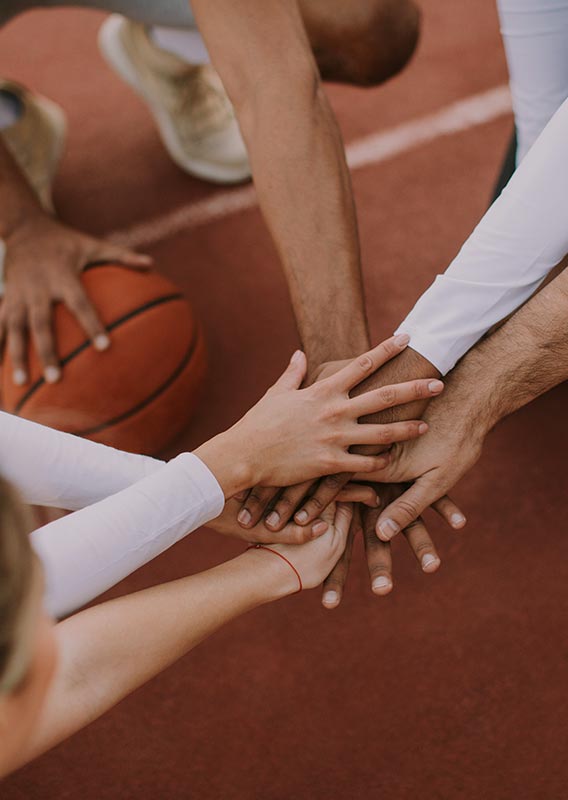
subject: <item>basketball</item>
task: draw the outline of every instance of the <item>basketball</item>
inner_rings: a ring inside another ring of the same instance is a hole
[[[83,284],[111,338],[111,347],[103,352],[96,351],[77,321],[62,303],[54,308],[54,328],[63,375],[59,383],[51,384],[44,381],[41,366],[33,345],[29,350],[29,382],[21,387],[13,385],[11,360],[5,355],[2,381],[4,410],[34,421],[127,451],[156,455],[175,439],[191,420],[206,373],[206,353],[202,332],[186,299],[173,283],[152,271],[138,271],[115,265],[98,265],[87,268],[82,276]]]

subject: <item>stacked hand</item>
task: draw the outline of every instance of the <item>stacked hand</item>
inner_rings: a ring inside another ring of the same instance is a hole
[[[249,492],[238,515],[243,534],[251,541],[305,541],[313,532],[324,509],[332,500],[350,500],[364,504],[357,507],[353,515],[346,550],[324,583],[323,604],[331,609],[340,603],[348,570],[352,543],[355,535],[363,534],[373,592],[380,595],[389,593],[393,587],[392,564],[389,541],[377,537],[377,521],[384,518],[383,510],[400,496],[404,505],[405,486],[399,484],[374,486],[358,483],[347,483],[353,476],[351,472],[333,473],[317,482],[308,480],[282,490],[258,485]],[[370,396],[382,398],[373,411],[369,408],[367,414],[382,412],[380,418],[390,420],[372,448],[366,446],[355,448],[356,452],[375,453],[396,441],[396,426],[411,414],[421,415],[428,401],[443,390],[441,381],[427,379],[397,384],[396,370],[397,358],[387,364],[385,358],[378,373],[380,388],[366,392]],[[398,528],[403,530],[411,549],[425,572],[433,572],[440,566],[440,559],[419,513],[430,504],[454,530],[463,527],[465,519],[460,509],[441,491]],[[415,477],[400,461],[406,451],[404,446],[396,442],[393,447],[396,458],[396,468],[383,467],[375,474],[357,475],[356,480],[399,481]],[[335,362],[322,366],[316,376],[317,381],[325,381],[352,362]],[[429,437],[420,437],[420,453],[427,454]],[[367,386],[361,382],[351,393],[364,392]],[[400,338],[399,353],[405,349],[404,339]],[[405,506],[400,504],[396,506],[397,514]],[[231,528],[234,533],[237,527],[233,521]],[[390,377],[393,385],[385,385]],[[452,486],[455,481],[447,484],[446,489]]]

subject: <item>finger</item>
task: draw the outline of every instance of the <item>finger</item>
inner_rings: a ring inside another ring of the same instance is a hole
[[[387,468],[391,460],[390,452],[386,452],[376,456],[366,456],[347,453],[338,460],[337,466],[343,470],[352,474],[361,473],[364,480],[365,474],[374,473],[378,473]],[[383,481],[381,476],[377,474],[376,481]]]
[[[440,394],[445,387],[441,380],[424,379],[386,386],[362,394],[349,400],[349,407],[354,416],[361,417],[371,414],[396,406],[408,403],[420,399],[427,399]]]
[[[275,532],[267,530],[264,525],[260,524],[256,525],[252,530],[248,531],[246,537],[248,541],[252,543],[273,544],[290,544],[295,545],[304,544],[320,537],[329,529],[329,524],[325,521],[321,519],[316,519],[312,525],[303,527],[290,522],[282,530]]]
[[[366,378],[386,362],[402,352],[406,347],[410,339],[406,334],[401,334],[383,342],[376,347],[352,360],[349,364],[328,379],[329,385],[347,392]]]
[[[106,350],[110,345],[110,339],[92,303],[79,281],[76,281],[63,292],[63,300],[82,326],[97,350],[102,351]]]
[[[393,587],[391,545],[378,539],[375,532],[375,525],[379,514],[378,510],[364,512],[362,522],[364,543],[372,591],[378,595],[383,596],[391,592]]]
[[[61,370],[56,352],[54,335],[52,325],[52,308],[50,303],[36,302],[30,306],[29,313],[30,328],[33,342],[43,367],[44,380],[48,383],[55,383],[61,379]]]
[[[100,242],[95,240],[88,262],[91,265],[99,263],[118,263],[136,269],[147,269],[154,263],[154,259],[150,255],[138,253],[132,250],[116,245],[105,243],[101,246]]]
[[[12,365],[12,379],[15,385],[20,386],[25,385],[29,379],[27,367],[27,329],[25,321],[25,313],[23,309],[11,312],[7,320],[7,348]]]
[[[388,445],[399,442],[411,440],[425,434],[428,430],[428,424],[419,420],[410,420],[408,421],[384,424],[357,423],[351,428],[348,436],[349,440],[348,445]]]
[[[249,491],[248,489],[237,493],[231,499],[237,501],[242,504],[246,499],[248,497]]]
[[[284,372],[272,387],[272,389],[283,390],[293,390],[299,388],[305,376],[307,369],[307,360],[305,354],[300,350],[296,350],[292,356],[287,368]]]
[[[241,526],[246,529],[253,527],[260,521],[267,507],[280,490],[272,487],[267,487],[255,486],[249,493],[242,507],[237,516],[237,520]]]
[[[389,541],[398,533],[413,523],[427,507],[438,500],[440,495],[439,491],[424,477],[419,479],[406,491],[383,511],[377,522],[377,535],[384,541]]]
[[[432,506],[447,523],[455,530],[460,530],[465,526],[467,521],[465,516],[461,510],[450,497],[446,496],[435,502]]]
[[[351,558],[354,533],[352,525],[348,535],[344,552],[330,574],[325,580],[323,584],[322,603],[324,607],[331,610],[340,604],[349,569]]]
[[[306,525],[321,514],[324,509],[334,500],[345,485],[351,479],[351,473],[342,473],[328,476],[327,476],[320,481],[313,495],[303,504],[301,509],[294,516],[294,521],[301,525]]]
[[[343,553],[354,514],[354,507],[352,503],[337,503],[334,521],[334,543]]]
[[[313,481],[303,481],[305,482],[286,488],[276,502],[273,509],[268,515],[265,520],[265,524],[271,531],[281,530],[292,518],[296,509],[313,485]]]
[[[419,518],[408,526],[404,531],[404,535],[407,540],[423,571],[427,573],[435,572],[439,568],[441,561],[427,530],[422,520]]]
[[[348,483],[340,490],[335,499],[339,502],[357,502],[362,504],[371,508],[375,508],[379,506],[380,501],[378,496],[376,490],[369,486],[363,484],[353,483]]]

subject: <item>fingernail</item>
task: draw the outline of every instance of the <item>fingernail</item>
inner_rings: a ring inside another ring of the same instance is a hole
[[[54,383],[58,382],[61,376],[61,371],[58,367],[52,366],[47,366],[44,371],[44,378],[47,383]]]
[[[428,553],[423,556],[421,563],[423,570],[427,570],[431,566],[439,563],[439,559],[433,555]]]
[[[301,350],[296,350],[293,354],[291,358],[291,363],[295,364],[299,362],[303,354]]]
[[[378,507],[381,503],[380,498],[377,494],[375,501],[375,505]]]
[[[423,434],[427,432],[428,430],[428,426],[426,423],[422,423],[418,426],[418,430],[419,434]]]
[[[328,528],[328,524],[321,520],[317,522],[312,526],[312,533],[314,537],[321,535],[326,532]]]
[[[335,591],[326,591],[323,596],[323,603],[326,605],[336,605],[339,601],[339,594]]]
[[[23,369],[18,368],[13,371],[13,381],[15,385],[20,386],[26,384],[28,379],[27,374]]]
[[[239,512],[238,517],[238,521],[243,525],[249,525],[252,519],[252,514],[246,509],[244,509]]]
[[[386,518],[379,525],[379,529],[383,536],[388,540],[395,536],[400,530],[399,526],[391,519]]]
[[[379,576],[373,580],[372,585],[372,590],[381,590],[392,587],[391,581],[385,576]]]
[[[458,527],[462,526],[466,521],[466,519],[463,515],[458,513],[455,513],[451,515],[450,520],[452,525]]]
[[[280,516],[277,512],[273,511],[267,516],[265,521],[268,526],[275,527],[279,524],[280,520]]]
[[[394,342],[397,346],[402,347],[408,344],[410,340],[410,336],[407,334],[402,333],[404,334],[399,334],[394,338]]]
[[[95,337],[93,342],[95,349],[99,351],[103,351],[107,349],[110,345],[110,338],[105,334],[100,334]]]
[[[430,393],[435,394],[440,393],[444,388],[444,383],[439,380],[433,380],[428,383],[428,389]]]
[[[307,512],[308,511],[302,510],[295,515],[295,520],[298,524],[302,524],[306,522],[307,522],[309,516]]]

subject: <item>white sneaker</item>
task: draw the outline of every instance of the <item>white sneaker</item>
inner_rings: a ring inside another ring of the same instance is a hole
[[[21,107],[21,115],[14,124],[0,131],[0,136],[45,209],[53,212],[52,188],[55,175],[64,147],[66,131],[66,123],[64,111],[54,102],[38,94],[33,93],[17,83],[6,80],[0,80],[0,89],[17,97]]]
[[[217,183],[236,183],[250,179],[251,173],[246,150],[233,109],[218,75],[210,65],[190,65],[175,55],[161,49],[150,39],[146,27],[114,13],[102,25],[99,34],[99,47],[104,58],[114,70],[146,103],[156,122],[163,142],[172,159],[185,171],[200,178]]]

